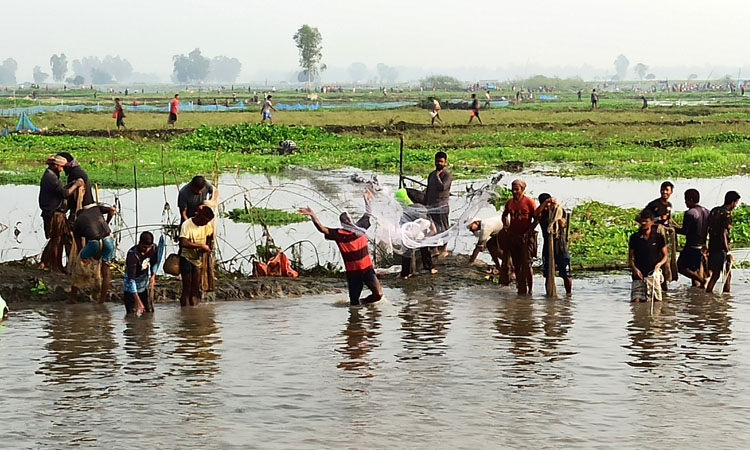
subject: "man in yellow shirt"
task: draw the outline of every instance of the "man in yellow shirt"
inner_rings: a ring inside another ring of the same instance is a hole
[[[197,305],[201,296],[201,285],[203,265],[203,254],[211,251],[210,244],[213,240],[214,229],[211,223],[214,217],[213,209],[202,204],[195,215],[184,222],[181,227],[180,238],[181,255],[180,260],[180,272],[182,279],[182,294],[180,300],[181,306],[193,306]]]

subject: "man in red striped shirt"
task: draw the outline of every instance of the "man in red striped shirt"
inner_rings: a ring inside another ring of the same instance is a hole
[[[311,208],[306,207],[298,209],[299,213],[310,217],[316,228],[325,235],[325,238],[336,242],[342,255],[346,271],[351,306],[374,303],[380,300],[383,295],[381,285],[375,273],[369,254],[367,237],[361,229],[369,227],[369,217],[367,213],[354,225],[350,216],[346,211],[340,215],[341,228],[328,228],[322,225]],[[365,285],[371,290],[371,295],[360,299],[360,295]]]

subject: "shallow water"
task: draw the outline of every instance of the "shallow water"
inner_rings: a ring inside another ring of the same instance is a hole
[[[710,296],[675,285],[663,304],[629,304],[629,278],[623,274],[576,279],[573,299],[517,298],[510,289],[486,288],[408,292],[386,289],[387,300],[371,307],[348,309],[343,295],[211,304],[183,310],[173,304],[159,305],[155,315],[126,319],[122,305],[49,305],[13,309],[10,320],[0,324],[0,351],[4,381],[0,404],[0,437],[5,444],[20,448],[100,447],[205,448],[587,448],[746,448],[750,443],[750,333],[750,271],[737,271],[733,296]],[[543,289],[541,278],[535,279],[537,290]]]

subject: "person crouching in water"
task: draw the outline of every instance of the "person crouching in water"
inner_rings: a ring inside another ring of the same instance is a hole
[[[153,289],[155,281],[155,274],[158,268],[158,254],[157,247],[154,243],[153,233],[147,231],[141,233],[138,244],[132,247],[127,253],[123,287],[124,291],[124,305],[128,314],[154,311],[153,305],[149,300],[148,290]]]
[[[316,228],[324,235],[325,239],[335,241],[342,255],[346,271],[350,302],[352,306],[374,303],[380,300],[383,295],[381,285],[375,273],[368,250],[368,238],[359,228],[369,228],[369,215],[365,214],[355,225],[347,212],[342,213],[339,218],[342,228],[328,228],[322,225],[311,208],[306,207],[298,209],[299,213],[310,217]],[[368,296],[360,299],[360,295],[365,284],[372,293]]]
[[[533,199],[524,195],[526,184],[525,180],[517,179],[511,183],[513,197],[507,201],[502,215],[504,224],[509,229],[509,249],[515,272],[519,295],[533,294],[533,272],[531,264],[537,252],[536,232],[532,231],[536,225],[534,214],[536,210],[536,205]]]
[[[86,242],[81,249],[78,256],[80,263],[84,266],[88,264],[87,260],[96,259],[101,261],[101,282],[99,303],[104,303],[107,298],[110,281],[110,262],[114,259],[115,245],[109,224],[116,210],[112,207],[91,203],[78,212],[73,227],[73,231],[76,242]],[[71,289],[70,303],[77,304],[78,288],[74,283]]]
[[[559,277],[563,279],[567,297],[572,295],[572,282],[570,270],[570,257],[568,245],[568,237],[567,233],[569,217],[567,213],[549,193],[542,193],[538,198],[540,205],[535,212],[535,216],[541,228],[544,242],[542,251],[543,269],[543,274],[545,278],[553,274],[549,274],[549,239],[553,239],[553,246],[554,262]],[[556,230],[550,235],[549,229],[551,221],[557,222],[552,227]]]
[[[630,236],[629,241],[628,262],[632,272],[631,301],[635,302],[652,300],[661,301],[662,297],[661,281],[663,277],[660,270],[668,260],[667,246],[664,237],[656,231],[654,212],[645,208],[636,218],[640,226],[638,231]]]
[[[182,292],[180,303],[182,307],[198,305],[202,292],[201,288],[202,284],[203,254],[212,250],[208,243],[213,242],[214,229],[211,222],[214,218],[214,212],[209,206],[201,205],[195,215],[184,222],[181,227],[180,234],[180,245],[181,249],[180,264],[180,272],[182,280]]]
[[[502,249],[506,246],[499,241],[504,229],[502,216],[495,216],[483,219],[475,218],[467,225],[467,229],[473,233],[478,240],[468,262],[469,265],[473,264],[481,252],[486,248],[490,254],[498,273],[502,271],[500,259],[506,260],[507,256],[503,254]]]

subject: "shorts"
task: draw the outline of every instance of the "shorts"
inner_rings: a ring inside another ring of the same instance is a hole
[[[479,118],[479,110],[471,110],[470,112],[470,116]]]
[[[182,256],[180,256],[180,260],[179,267],[181,275],[190,275],[195,272],[201,270],[189,261],[189,260]]]
[[[680,269],[686,269],[695,272],[699,271],[701,268],[703,260],[703,254],[700,248],[685,247],[678,257],[677,264]]]
[[[115,246],[113,236],[108,236],[101,240],[102,244],[102,249],[100,250],[99,241],[96,240],[88,241],[79,254],[80,259],[96,258],[106,262],[113,260],[115,251]]]
[[[264,120],[268,119],[272,117],[272,114],[269,112],[263,112],[262,115],[262,119]]]
[[[570,261],[570,257],[569,253],[565,252],[555,252],[554,258],[555,262],[555,266],[557,270],[558,276],[562,278],[571,278]],[[543,271],[543,275],[546,279],[548,272],[547,251],[542,251]]]
[[[631,301],[648,301],[652,298],[650,294],[653,294],[653,301],[662,301],[662,291],[660,283],[649,282],[645,279],[637,279],[632,281],[631,288]]]
[[[171,113],[169,114],[168,123],[170,123],[171,124],[176,122],[177,120],[177,114],[173,113]]]
[[[124,294],[123,301],[127,314],[131,314],[135,312],[135,297],[133,293],[125,292]],[[153,305],[149,304],[148,299],[148,290],[137,293],[147,313],[148,312],[154,312]]]
[[[371,290],[377,280],[377,278],[374,269],[370,268],[364,272],[352,274],[347,273],[347,280],[350,302],[350,306],[359,305],[360,296],[364,286],[367,285]]]
[[[724,250],[709,250],[708,261],[708,268],[713,272],[721,272],[725,270],[725,264],[728,256],[728,252]]]

